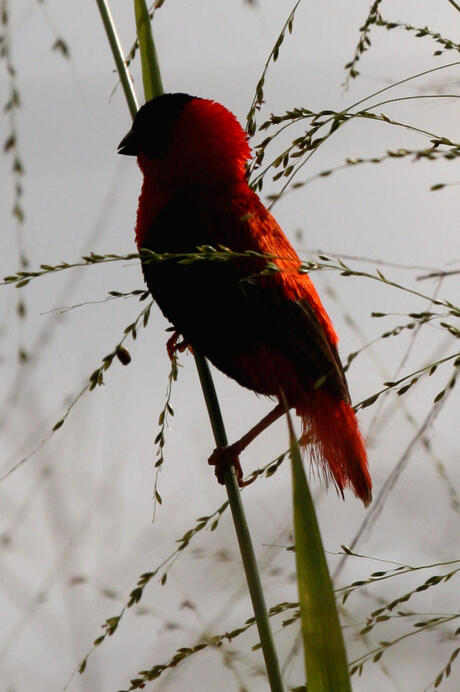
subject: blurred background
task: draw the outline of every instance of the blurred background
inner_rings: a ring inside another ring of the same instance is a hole
[[[145,306],[134,296],[107,301],[109,291],[127,292],[144,288],[139,263],[125,261],[52,273],[19,290],[3,285],[0,294],[0,364],[2,376],[0,416],[0,689],[10,692],[59,690],[108,692],[128,688],[137,671],[170,661],[176,650],[237,628],[252,614],[230,517],[225,511],[214,531],[205,526],[149,583],[139,604],[125,612],[116,632],[91,654],[84,675],[75,673],[107,619],[120,614],[141,573],[153,571],[176,551],[179,538],[222,505],[226,495],[206,463],[213,441],[192,356],[181,354],[178,380],[173,385],[162,469],[156,482],[163,504],[153,504],[159,414],[164,407],[170,367],[165,348],[167,323],[155,307],[147,327],[125,341],[133,361],[125,368],[115,359],[102,385],[75,402],[61,430],[48,434]],[[418,280],[427,273],[458,270],[458,187],[430,191],[432,185],[460,182],[456,161],[385,156],[390,149],[425,150],[434,134],[458,142],[460,63],[420,77],[366,102],[366,106],[390,99],[433,96],[385,104],[373,110],[410,127],[358,118],[338,130],[299,173],[298,183],[343,164],[347,158],[387,158],[378,164],[350,165],[283,195],[272,211],[305,260],[322,253],[343,258],[356,272],[383,272],[387,279],[424,294],[419,297],[372,279],[322,270],[311,275],[339,333],[342,358],[367,346],[351,363],[347,377],[355,404],[383,389],[385,381],[398,379],[459,351],[454,318],[428,298],[458,299],[458,275]],[[135,251],[133,230],[141,177],[134,160],[116,156],[117,145],[131,124],[95,2],[12,0],[2,3],[1,138],[6,150],[1,159],[2,276],[44,264],[72,263],[90,252],[123,254]],[[457,566],[438,566],[459,558],[458,393],[451,388],[435,406],[433,400],[455,373],[450,360],[399,396],[392,391],[358,414],[368,446],[376,500],[367,512],[349,492],[344,501],[309,473],[324,542],[338,589],[399,565],[435,566],[360,587],[342,606],[349,660],[402,638],[352,680],[356,691],[430,690],[455,648],[456,619],[426,630],[417,623],[458,615],[457,576],[419,592],[384,615],[392,616],[361,635],[370,613]],[[259,122],[295,107],[339,111],[400,80],[456,61],[458,52],[413,29],[427,27],[447,38],[458,36],[460,13],[453,2],[382,1],[378,8],[386,21],[413,25],[411,29],[371,26],[371,46],[356,65],[361,75],[345,82],[371,2],[331,2],[299,3],[291,36],[287,32],[277,61],[269,67]],[[294,2],[167,2],[155,13],[153,26],[165,89],[219,100],[244,123],[262,70]],[[243,495],[269,606],[297,599],[292,545],[290,468],[287,460],[271,478],[259,478]],[[254,629],[228,642],[211,647],[166,670],[152,688],[160,690],[267,690]],[[235,440],[270,409],[271,404],[213,371],[230,440]],[[298,623],[283,625],[292,609],[272,619],[287,687],[305,683],[298,638]],[[276,458],[288,447],[286,423],[282,419],[250,447],[241,460],[246,474]],[[113,0],[111,6],[126,53],[135,37],[132,3]],[[447,316],[381,339],[381,335],[414,320],[407,315],[428,310]],[[274,141],[265,161],[273,160],[307,125],[303,122]],[[450,678],[443,677],[441,689],[458,690],[460,676],[453,662]],[[282,181],[274,181],[268,172],[261,197],[279,192]],[[139,98],[143,88],[137,56],[131,68]],[[365,558],[340,556],[343,543]],[[256,132],[252,145],[266,136]]]

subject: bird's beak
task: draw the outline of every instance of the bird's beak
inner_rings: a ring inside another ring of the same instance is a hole
[[[125,136],[121,141],[119,145],[117,150],[119,154],[136,156],[139,154],[139,150],[136,136],[132,128]]]

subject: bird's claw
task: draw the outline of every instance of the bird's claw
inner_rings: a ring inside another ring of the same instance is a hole
[[[224,485],[225,483],[224,475],[227,468],[233,466],[235,470],[236,478],[239,488],[244,487],[252,483],[258,475],[252,475],[246,482],[243,478],[243,471],[239,459],[238,452],[232,445],[224,447],[216,448],[208,459],[208,464],[215,467],[215,474],[219,484]]]
[[[182,341],[178,341],[181,336],[179,331],[175,330],[172,335],[168,340],[166,346],[167,352],[170,359],[172,361],[174,360],[176,351],[182,353],[189,347],[191,351],[190,345],[183,338]]]

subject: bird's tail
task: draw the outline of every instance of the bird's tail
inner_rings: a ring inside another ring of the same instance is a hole
[[[311,400],[306,404],[297,407],[297,414],[302,417],[303,444],[309,451],[312,458],[324,472],[327,479],[331,477],[342,495],[345,487],[350,487],[366,507],[372,500],[372,483],[368,470],[367,457],[363,438],[359,430],[357,421],[353,408],[345,401],[332,396],[324,389],[318,389],[314,394],[312,406]]]

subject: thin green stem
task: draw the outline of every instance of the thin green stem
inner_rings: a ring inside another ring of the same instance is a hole
[[[280,34],[267,59],[256,87],[256,91],[253,98],[246,120],[246,130],[250,136],[254,136],[256,129],[255,115],[257,107],[261,105],[263,101],[263,89],[265,78],[269,65],[272,60],[276,61],[278,52],[287,28],[291,34],[292,29],[292,25],[296,11],[301,1],[302,0],[297,0],[297,1],[281,30]]]
[[[350,667],[357,665],[361,665],[372,658],[377,654],[382,651],[382,652],[392,646],[410,637],[417,635],[441,624],[445,624],[454,620],[458,619],[460,616],[458,613],[441,618],[437,618],[432,622],[427,623],[424,627],[420,627],[413,631],[407,633],[398,637],[392,641],[383,643],[378,647],[372,650],[367,652],[349,663]]]
[[[434,95],[424,95],[401,97],[386,100],[369,106],[361,111],[354,113],[350,113],[348,117],[342,121],[342,125],[354,118],[368,117],[372,116],[376,120],[381,121],[404,128],[408,130],[441,140],[442,138],[428,131],[398,121],[392,120],[385,116],[380,116],[373,114],[365,115],[372,109],[388,104],[402,101],[431,98],[460,98],[460,95],[448,94],[438,94]],[[307,164],[310,159],[318,149],[318,147],[309,152],[303,160],[297,165],[287,179],[280,191],[273,200],[269,208],[270,210],[281,197],[302,168]],[[253,181],[253,185],[258,181],[273,164],[267,166]],[[323,141],[330,138],[336,130],[331,130],[324,136]],[[333,117],[326,119],[323,124],[333,121]],[[291,144],[286,153],[294,148]],[[339,114],[344,114],[344,111]]]
[[[343,115],[347,115],[351,109],[355,108],[370,99],[378,95],[415,79],[437,71],[443,69],[459,65],[460,61],[455,62],[444,65],[421,72],[387,86],[355,102],[339,113]],[[298,165],[289,177],[280,191],[273,200],[269,208],[270,210],[280,198],[298,172],[318,149],[318,147],[309,152],[308,156]],[[257,183],[273,165],[273,163],[269,164],[252,180],[251,185],[255,188]],[[271,141],[280,134],[283,130],[304,117],[303,115],[302,118],[296,119],[281,128],[271,137]],[[394,124],[398,124],[414,131],[420,131],[415,128],[404,124],[395,122]],[[332,121],[334,118],[329,118],[322,123],[324,125]],[[366,111],[381,104],[376,104],[365,109],[362,112]],[[330,131],[324,138],[324,140],[328,139],[332,134]],[[292,149],[292,143],[284,153],[286,153]],[[251,170],[251,175],[254,169],[252,165]],[[400,100],[406,100],[403,96]],[[306,117],[312,117],[312,113]],[[418,97],[405,97],[407,98],[416,98]],[[391,102],[386,100],[384,103]]]
[[[457,352],[423,367],[406,375],[398,380],[386,383],[384,388],[380,390],[371,396],[361,401],[354,405],[355,412],[362,408],[372,405],[381,395],[398,386],[404,382],[413,378],[417,378],[413,383],[414,385],[418,378],[418,376],[431,371],[435,366],[436,368],[440,365],[453,359],[460,360],[460,352]]]
[[[345,109],[342,113],[346,113],[353,108],[355,108],[371,98],[376,96],[389,90],[413,80],[431,73],[447,68],[459,65],[460,60],[423,71],[393,83],[376,91],[365,97],[357,101]]]
[[[255,616],[270,685],[272,692],[280,692],[284,689],[277,655],[269,622],[268,613],[257,567],[255,555],[239,489],[237,484],[235,471],[233,467],[229,467],[225,470],[224,478],[242,559]],[[217,448],[229,445],[216,392],[207,361],[199,354],[195,352],[194,356]]]
[[[134,89],[130,75],[128,71],[120,42],[107,0],[96,0],[101,16],[102,20],[111,49],[120,79],[130,112],[131,116],[134,117],[138,109],[138,105]]]

